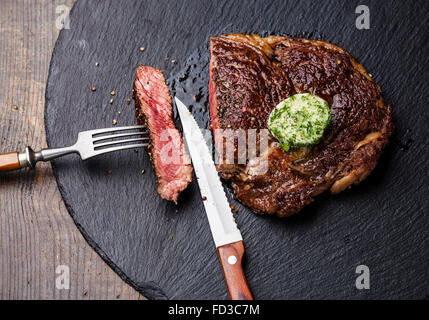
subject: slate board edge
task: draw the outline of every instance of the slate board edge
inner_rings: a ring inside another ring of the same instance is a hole
[[[167,300],[168,298],[159,286],[153,282],[149,283],[137,283],[133,281],[116,265],[88,234],[83,226],[79,224],[75,218],[75,214],[73,208],[68,202],[65,196],[63,187],[58,179],[59,175],[57,166],[55,165],[55,161],[51,161],[52,170],[59,190],[62,198],[65,204],[66,208],[74,223],[86,241],[95,251],[119,277],[149,300]],[[44,120],[47,145],[51,148],[51,144],[48,124],[47,124],[48,86],[45,87],[45,101]],[[51,56],[48,73],[47,83],[49,83],[49,79],[51,75],[52,67],[57,46],[60,42],[63,36],[64,29],[61,30],[57,39]],[[70,18],[73,17],[75,6],[74,4],[70,12]]]

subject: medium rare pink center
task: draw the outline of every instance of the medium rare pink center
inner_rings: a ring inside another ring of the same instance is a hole
[[[192,179],[192,170],[189,157],[185,151],[181,135],[175,127],[172,117],[171,97],[163,76],[159,70],[149,67],[140,66],[137,71],[137,75],[135,83],[136,95],[139,101],[141,110],[146,119],[146,123],[150,132],[152,160],[158,179],[159,186],[158,191],[162,197],[171,200],[176,201],[179,192],[183,190]]]

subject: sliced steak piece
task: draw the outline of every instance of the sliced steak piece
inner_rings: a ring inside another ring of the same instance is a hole
[[[268,151],[263,155],[268,162],[268,170],[258,170],[262,157],[258,161],[250,158],[247,164],[227,164],[221,161],[218,168],[222,178],[229,179],[238,199],[256,212],[286,216],[296,213],[313,200],[315,196],[328,189],[333,193],[338,193],[366,178],[374,168],[393,131],[393,126],[390,106],[384,103],[380,88],[372,81],[371,77],[352,55],[335,45],[321,41],[274,36],[263,38],[256,35],[232,34],[211,38],[210,82],[209,86],[211,122],[212,129],[266,129],[268,116],[278,103],[296,93],[312,93],[326,100],[331,108],[332,119],[321,142],[307,149],[284,151],[270,134]],[[221,144],[215,132],[215,140],[217,147]]]
[[[147,126],[150,132],[151,145],[147,148],[158,180],[158,193],[164,199],[174,201],[176,204],[180,192],[184,190],[192,180],[192,169],[189,157],[185,150],[181,135],[175,126],[173,120],[172,103],[170,94],[163,75],[160,70],[151,67],[143,66],[138,66],[136,73],[136,78],[134,84],[134,94],[136,114],[139,124],[143,124]]]

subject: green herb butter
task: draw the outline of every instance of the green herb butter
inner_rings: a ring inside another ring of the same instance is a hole
[[[271,113],[268,122],[268,128],[273,136],[277,139],[284,150],[287,151],[292,147],[304,147],[316,144],[320,141],[326,128],[329,124],[331,120],[331,113],[328,103],[324,100],[310,93],[294,95],[279,103]]]

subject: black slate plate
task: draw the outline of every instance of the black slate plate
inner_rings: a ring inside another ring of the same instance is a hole
[[[370,8],[371,30],[358,30],[355,26],[357,1],[130,1],[77,1],[71,13],[70,29],[61,31],[53,53],[46,93],[46,126],[49,147],[72,144],[79,131],[110,126],[115,118],[120,126],[135,124],[133,106],[125,103],[130,98],[135,69],[139,63],[165,69],[171,88],[190,104],[195,94],[203,94],[202,100],[194,105],[193,112],[202,126],[207,126],[207,41],[209,36],[224,31],[257,32],[268,30],[272,33],[321,38],[349,50],[367,69],[381,87],[387,100],[393,102],[396,134],[374,173],[360,185],[338,196],[322,195],[300,214],[289,219],[257,216],[231,199],[240,208],[236,218],[245,240],[247,255],[246,273],[255,297],[259,299],[304,298],[423,298],[428,296],[429,268],[427,160],[428,126],[427,98],[428,86],[428,1],[365,1]],[[53,162],[54,170],[61,193],[72,217],[87,240],[121,277],[150,299],[225,299],[227,295],[222,273],[195,181],[182,195],[178,207],[160,199],[155,192],[156,184],[149,160],[144,150],[110,154],[83,162],[72,156]],[[356,267],[362,263],[370,268],[370,290],[356,290]],[[113,104],[109,104],[111,90],[117,91]],[[189,77],[181,82],[177,80],[187,72]],[[165,61],[166,57],[177,60],[176,64]],[[97,86],[96,93],[89,89]]]

